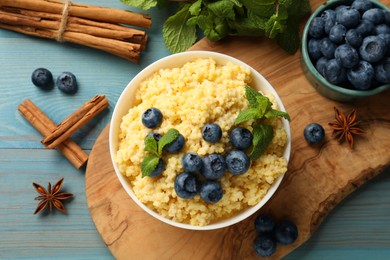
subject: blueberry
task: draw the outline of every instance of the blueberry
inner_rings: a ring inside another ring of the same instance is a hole
[[[386,45],[385,43],[380,37],[376,36],[368,36],[363,39],[363,40],[362,44],[359,50],[359,53],[362,59],[369,62],[374,63],[379,61],[385,56],[386,50]]]
[[[323,76],[326,74],[324,74],[325,72],[326,64],[327,64],[329,60],[327,58],[323,57],[321,57],[317,62],[315,66],[316,66],[317,71]]]
[[[160,110],[152,107],[152,108],[147,109],[142,115],[142,122],[145,127],[150,128],[155,128],[159,126],[162,122],[163,116]]]
[[[184,167],[185,171],[192,172],[198,172],[202,169],[203,165],[203,161],[201,157],[198,154],[194,153],[188,153],[183,156],[182,161],[183,169]]]
[[[330,59],[334,58],[334,52],[337,47],[337,45],[330,40],[330,39],[326,37],[327,38],[323,38],[320,43],[320,48],[322,55],[328,59]]]
[[[372,4],[370,0],[356,0],[352,2],[351,7],[352,8],[357,10],[361,14],[362,14],[366,11],[372,8]]]
[[[176,176],[174,183],[174,188],[176,193],[180,198],[187,199],[194,197],[198,192],[199,190],[199,186],[198,181],[195,175],[191,173],[187,172],[185,172]]]
[[[339,64],[340,63],[343,67],[347,68],[351,68],[359,63],[359,55],[357,51],[353,47],[348,44],[343,44],[339,46],[338,46],[335,51],[335,58]]]
[[[298,230],[296,225],[290,221],[286,220],[283,220],[275,226],[274,233],[276,240],[280,243],[286,245],[293,243],[297,238],[298,236]]]
[[[353,28],[357,26],[359,24],[361,16],[358,10],[354,9],[348,7],[343,9],[338,12],[336,12],[336,23],[337,23],[341,24],[347,28]]]
[[[324,30],[326,34],[329,34],[331,28],[335,25],[336,21],[336,13],[335,11],[331,9],[327,9],[322,12],[321,17],[323,18],[324,22]]]
[[[368,20],[362,20],[359,25],[355,28],[358,33],[364,37],[370,35],[374,32],[375,28],[375,24]]]
[[[360,33],[355,29],[349,29],[346,34],[345,37],[345,39],[346,43],[347,43],[353,47],[356,48],[360,47],[361,44],[363,39]]]
[[[261,234],[254,239],[253,247],[255,252],[257,256],[266,257],[270,256],[276,251],[276,247],[277,245],[275,240],[272,236],[265,234]]]
[[[324,72],[324,76],[330,83],[335,84],[339,84],[343,82],[347,79],[346,75],[346,71],[345,68],[340,65],[336,60],[337,59],[331,59],[326,65]]]
[[[182,134],[178,134],[180,135],[172,142],[164,146],[164,150],[170,153],[177,153],[181,151],[184,146],[185,142],[184,136]]]
[[[389,25],[390,27],[390,12],[386,10],[383,10],[384,20],[385,24]]]
[[[159,159],[159,162],[155,170],[154,170],[150,173],[149,177],[156,178],[154,177],[160,176],[163,170],[163,165],[164,167],[163,160],[161,159]]]
[[[217,124],[211,123],[205,124],[202,130],[202,135],[204,140],[211,143],[215,143],[219,141],[221,139],[222,135],[222,131],[221,127]]]
[[[382,9],[378,8],[372,8],[363,13],[362,18],[364,20],[368,20],[375,24],[380,24],[384,22],[385,21],[385,17],[383,12]]]
[[[314,62],[323,56],[321,51],[320,48],[320,44],[321,40],[312,38],[308,41],[308,52],[310,57]]]
[[[260,215],[256,217],[255,222],[255,227],[256,231],[261,232],[272,232],[274,228],[275,225],[273,220],[267,215]]]
[[[322,142],[323,141],[325,137],[325,133],[324,129],[320,124],[316,123],[312,123],[308,125],[307,125],[304,130],[304,137],[307,142],[312,145],[318,144]]]
[[[251,132],[247,129],[242,127],[238,127],[234,129],[233,129],[230,134],[230,141],[233,147],[239,150],[243,150],[249,148],[252,142],[253,136]]]
[[[249,168],[250,164],[250,160],[248,156],[242,151],[232,151],[227,154],[225,159],[226,165],[227,170],[231,173],[235,175],[240,175],[246,172]]]
[[[322,38],[325,34],[324,28],[325,22],[323,18],[321,17],[316,17],[314,18],[313,19],[311,23],[310,23],[308,32],[311,37],[316,38]]]
[[[203,167],[201,171],[201,173],[206,179],[215,180],[222,176],[225,172],[226,166],[225,160],[222,155],[218,154],[212,154],[205,156],[203,159]]]
[[[205,202],[210,203],[216,203],[222,199],[223,195],[223,190],[221,186],[218,182],[214,181],[206,181],[201,185],[199,195],[200,193],[200,196]]]
[[[380,82],[383,83],[390,83],[390,57],[386,57],[379,63],[375,66],[375,79]]]
[[[352,68],[347,70],[347,77],[349,81],[356,89],[360,90],[364,90],[369,89],[372,83],[372,81],[374,77],[374,69],[371,64],[363,60],[358,63],[358,65]]]
[[[339,5],[335,8],[336,14],[344,9],[349,8],[349,6],[343,5]]]
[[[67,94],[74,94],[77,92],[78,88],[78,86],[76,78],[74,74],[70,72],[63,72],[57,77],[56,82],[56,84],[59,89],[63,92]]]
[[[152,132],[148,134],[147,137],[151,136],[152,137],[157,141],[157,142],[161,139],[162,135],[156,132]]]
[[[335,24],[331,29],[329,33],[329,39],[333,42],[337,44],[343,43],[345,40],[345,36],[347,31],[346,27],[341,24]]]
[[[387,55],[390,55],[390,34],[379,34],[378,37],[382,39],[385,44],[387,51]]]
[[[384,34],[390,34],[390,27],[388,25],[384,24],[380,24],[375,27],[375,32],[377,35]]]
[[[51,72],[45,68],[39,68],[35,70],[34,70],[31,76],[31,79],[34,85],[42,89],[47,90],[52,89],[53,87],[53,77]]]

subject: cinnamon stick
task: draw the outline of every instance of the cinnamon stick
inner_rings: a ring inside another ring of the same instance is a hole
[[[99,21],[124,24],[136,26],[143,28],[151,28],[151,20],[150,16],[143,14],[122,10],[104,7],[95,6],[84,4],[80,4],[72,3],[69,10],[69,15],[72,16],[84,18]],[[60,1],[56,0],[39,0],[41,1],[33,0],[0,0],[0,7],[12,7],[42,12],[51,13],[61,14],[63,9],[64,3]]]
[[[18,111],[24,116],[26,120],[44,136],[49,135],[56,127],[55,123],[50,120],[43,111],[40,110],[32,101],[27,99],[23,103],[18,106]],[[88,159],[88,155],[73,141],[68,138],[56,147],[77,169],[82,168],[86,163]]]
[[[84,104],[67,118],[54,129],[50,135],[46,136],[41,142],[49,148],[55,148],[65,140],[78,129],[84,125],[108,106],[108,99],[103,95],[97,95]]]

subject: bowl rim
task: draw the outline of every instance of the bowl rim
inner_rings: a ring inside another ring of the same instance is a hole
[[[122,186],[135,203],[150,215],[163,222],[169,225],[189,230],[214,230],[230,226],[242,221],[257,212],[272,196],[280,185],[285,174],[282,174],[271,186],[265,195],[258,204],[249,207],[239,212],[235,215],[226,219],[222,220],[203,226],[196,226],[184,223],[177,222],[163,217],[153,210],[149,208],[138,199],[133,192],[130,184],[125,176],[121,174],[115,162],[114,158],[117,148],[116,144],[118,137],[118,130],[123,117],[133,105],[133,102],[124,109],[122,106],[127,96],[138,89],[138,83],[149,77],[155,72],[163,68],[171,68],[181,66],[190,61],[200,58],[211,58],[219,64],[225,64],[229,61],[249,69],[253,82],[257,81],[263,84],[256,87],[267,93],[271,93],[275,98],[275,102],[277,102],[281,111],[286,111],[281,99],[274,88],[271,85],[260,73],[246,63],[226,54],[210,51],[188,51],[174,54],[164,57],[152,63],[143,69],[130,81],[122,92],[115,106],[110,123],[109,136],[109,146],[111,161],[117,176]],[[288,164],[290,158],[291,148],[291,134],[290,125],[287,120],[282,119],[283,125],[286,131],[288,141],[283,155],[286,159]],[[182,58],[181,65],[171,65],[180,58]],[[166,65],[168,62],[169,66]]]
[[[323,85],[335,92],[349,96],[354,97],[365,97],[375,95],[387,89],[390,89],[390,83],[382,85],[370,90],[356,90],[344,88],[331,83],[326,80],[317,70],[311,60],[308,53],[307,42],[309,37],[308,36],[309,27],[313,19],[319,15],[322,12],[330,7],[332,7],[347,3],[351,3],[353,0],[330,0],[319,6],[311,15],[305,24],[304,29],[302,34],[301,47],[301,52],[305,63],[310,73]],[[373,1],[369,0],[374,4],[383,9],[390,11],[390,8],[386,6],[378,1]]]

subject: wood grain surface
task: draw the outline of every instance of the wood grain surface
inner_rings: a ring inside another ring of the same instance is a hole
[[[303,74],[300,62],[300,53],[291,56],[283,52],[271,41],[255,39],[231,38],[214,44],[204,39],[194,46],[191,50],[209,50],[228,54],[249,64],[266,77],[277,91],[291,117],[292,153],[288,171],[279,189],[265,207],[252,217],[231,227],[215,231],[200,232],[177,229],[154,219],[144,212],[134,203],[121,186],[111,165],[108,147],[108,128],[101,134],[92,150],[86,174],[86,194],[91,215],[101,236],[115,257],[122,259],[130,255],[136,257],[147,257],[151,259],[250,259],[255,257],[251,246],[256,233],[253,227],[254,218],[261,213],[271,214],[276,220],[289,219],[297,224],[299,231],[298,241],[288,246],[278,246],[277,251],[271,258],[277,259],[283,257],[309,239],[327,215],[340,201],[357,188],[384,170],[390,163],[389,146],[390,116],[389,91],[380,95],[350,104],[339,103],[325,98],[318,94],[306,79]],[[355,107],[358,111],[358,117],[362,120],[361,127],[368,133],[364,136],[356,138],[355,147],[352,151],[346,143],[340,145],[337,141],[331,138],[331,130],[326,124],[334,119],[334,105],[347,114]],[[326,129],[326,141],[320,146],[308,146],[303,137],[303,130],[306,125],[313,122],[321,123]],[[147,247],[143,241],[148,241]]]

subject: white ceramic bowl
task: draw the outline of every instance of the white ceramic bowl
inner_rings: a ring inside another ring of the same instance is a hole
[[[285,111],[283,104],[275,90],[265,78],[255,70],[241,61],[229,56],[215,52],[201,51],[190,51],[168,56],[153,63],[144,69],[132,79],[122,93],[118,100],[115,107],[110,125],[109,140],[110,153],[115,171],[122,185],[131,198],[146,212],[161,221],[176,227],[194,230],[210,230],[217,229],[229,226],[239,222],[250,216],[261,208],[271,197],[277,189],[281,182],[284,175],[280,176],[271,187],[264,198],[255,206],[249,207],[233,216],[210,224],[206,226],[193,226],[188,224],[180,223],[167,219],[163,217],[140,202],[133,192],[127,178],[120,173],[113,159],[118,147],[118,139],[121,121],[123,117],[133,105],[135,98],[135,94],[140,83],[155,72],[161,69],[166,68],[180,67],[196,58],[211,58],[219,64],[225,64],[229,61],[242,66],[250,68],[253,83],[251,85],[266,94],[272,94],[279,106],[280,110]],[[289,161],[291,145],[291,137],[289,123],[283,119],[284,126],[288,137],[288,143],[283,156]]]

